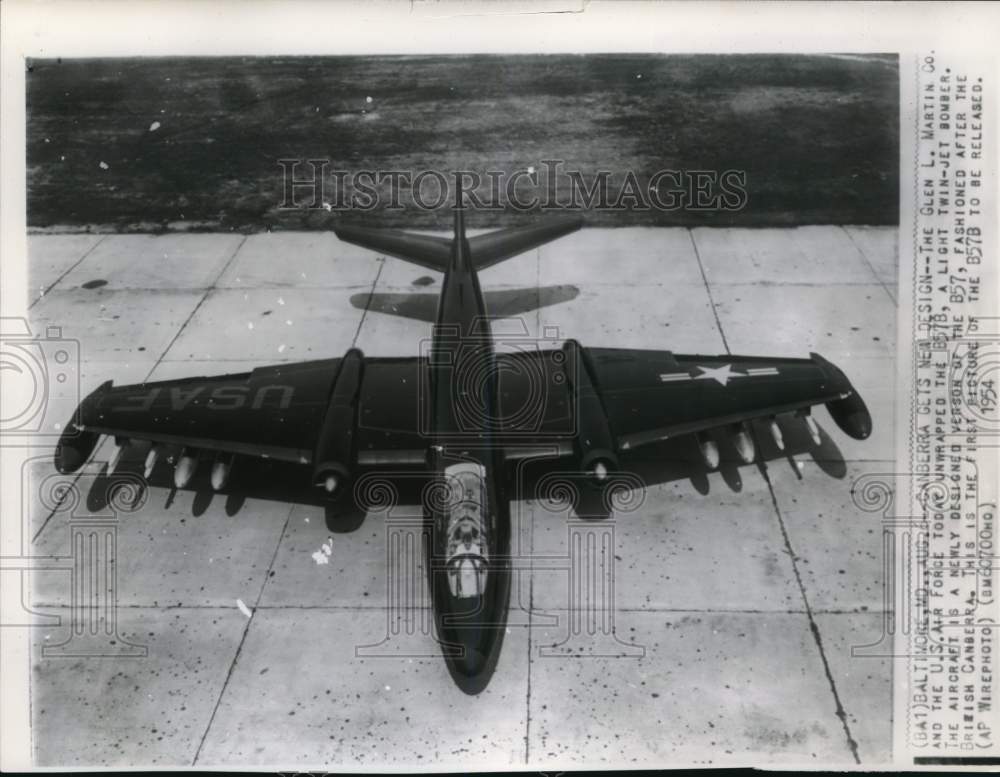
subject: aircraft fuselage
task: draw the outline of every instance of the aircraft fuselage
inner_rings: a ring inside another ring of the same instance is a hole
[[[502,446],[498,440],[498,378],[495,366],[495,350],[486,309],[462,223],[462,210],[458,210],[450,265],[444,276],[429,362],[431,417],[430,465],[438,498],[425,499],[425,517],[431,532],[431,558],[428,568],[438,636],[449,669],[457,684],[467,693],[478,693],[486,685],[495,665],[505,632],[510,584],[510,530],[509,503],[504,487]]]

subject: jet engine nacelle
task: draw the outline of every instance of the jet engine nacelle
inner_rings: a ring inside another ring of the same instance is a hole
[[[351,478],[356,460],[355,446],[358,398],[363,376],[364,358],[360,350],[352,349],[346,353],[341,362],[321,428],[313,458],[314,466],[312,482],[332,496],[342,491],[344,486]]]
[[[570,391],[575,391],[577,400],[575,448],[582,470],[591,475],[594,481],[601,483],[613,472],[620,468],[615,442],[603,404],[594,384],[591,371],[586,362],[586,358],[576,341],[568,340],[563,347],[565,358],[565,369]]]

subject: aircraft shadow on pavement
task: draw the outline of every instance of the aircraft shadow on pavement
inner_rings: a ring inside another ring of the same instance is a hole
[[[573,518],[604,519],[617,513],[611,491],[616,488],[635,489],[686,480],[700,495],[708,495],[713,488],[724,487],[737,494],[743,489],[743,473],[752,468],[787,466],[800,480],[815,476],[814,469],[805,475],[799,470],[802,460],[810,461],[822,472],[836,480],[846,477],[847,467],[840,450],[829,434],[820,426],[821,445],[814,445],[803,422],[796,419],[782,420],[785,450],[779,450],[763,424],[752,424],[758,455],[752,464],[743,464],[724,434],[717,436],[721,458],[717,473],[709,471],[700,457],[695,439],[689,436],[646,446],[620,457],[621,472],[610,474],[607,482],[598,488],[574,467],[573,459],[540,458],[510,466],[508,485],[511,498],[543,501]],[[238,515],[247,500],[261,500],[323,507],[328,529],[338,534],[358,530],[369,513],[386,511],[359,504],[352,488],[330,501],[310,480],[310,468],[289,463],[251,458],[237,458],[228,484],[217,493],[210,485],[210,460],[204,460],[184,491],[194,492],[190,513],[197,518],[212,506],[222,504],[227,515]],[[115,479],[142,484],[132,497],[135,503],[147,502],[137,516],[159,508],[168,509],[177,497],[172,468],[163,461],[146,481],[141,479],[147,446],[138,444],[125,452],[114,475],[109,477],[103,472],[93,480],[85,501],[90,512],[104,511],[115,491]],[[369,475],[379,483],[392,482],[390,505],[419,507],[427,474],[417,466],[391,471],[374,468],[358,468],[356,482]]]
[[[579,295],[579,288],[571,285],[554,285],[548,286],[484,291],[484,301],[490,316],[500,318],[508,318],[528,313],[538,309],[573,300]],[[435,324],[440,297],[437,293],[432,294],[404,292],[398,293],[378,293],[356,293],[350,297],[350,302],[355,308],[387,314]]]

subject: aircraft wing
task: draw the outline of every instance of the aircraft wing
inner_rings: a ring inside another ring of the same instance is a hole
[[[80,468],[103,435],[206,451],[271,458],[314,466],[317,473],[350,471],[356,466],[423,465],[431,422],[425,411],[428,390],[426,361],[420,358],[367,358],[354,348],[342,358],[262,367],[249,372],[144,383],[118,387],[105,383],[81,403],[57,450],[56,465],[64,473]],[[871,434],[871,420],[862,400],[841,370],[815,353],[809,359],[774,359],[761,357],[680,355],[669,351],[583,348],[571,340],[562,348],[497,355],[500,395],[495,437],[510,457],[531,456],[546,450],[565,456],[595,448],[617,452],[685,434],[825,404],[839,427],[860,440]],[[470,415],[470,433],[476,438],[481,415]]]
[[[665,351],[593,348],[584,350],[580,368],[589,370],[619,448],[626,450],[657,441],[727,425],[806,409],[825,403],[836,423],[850,436],[863,439],[871,433],[871,419],[861,399],[842,371],[816,353],[805,359],[753,357],[732,355],[683,355]]]
[[[330,464],[342,472],[358,465],[401,465],[424,464],[427,444],[423,435],[428,423],[419,411],[425,395],[420,386],[427,376],[420,358],[367,358],[354,348],[342,358],[261,367],[248,372],[115,386],[109,380],[83,399],[60,441],[55,456],[56,468],[65,473],[75,471],[85,463],[102,436],[187,449],[268,458],[310,465],[319,473]]]
[[[249,372],[114,386],[108,381],[88,396],[79,407],[56,456],[60,471],[73,471],[83,464],[101,434],[125,439],[306,463],[310,462],[341,359],[332,359],[258,368]]]

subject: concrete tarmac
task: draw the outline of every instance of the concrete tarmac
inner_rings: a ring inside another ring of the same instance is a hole
[[[39,766],[248,765],[312,768],[558,768],[696,763],[877,764],[889,759],[891,735],[891,665],[884,657],[852,657],[851,647],[879,642],[884,617],[880,516],[854,504],[850,485],[863,474],[893,471],[896,302],[896,228],[822,226],[781,229],[590,228],[481,273],[497,331],[513,337],[578,339],[583,345],[798,357],[816,350],[845,370],[869,405],[875,428],[869,441],[851,441],[818,409],[824,444],[810,450],[804,431],[787,428],[791,456],[763,444],[761,461],[742,466],[727,452],[719,473],[661,462],[656,449],[636,454],[636,468],[648,484],[639,500],[603,524],[614,546],[614,639],[573,640],[572,584],[564,567],[576,515],[557,499],[532,499],[512,504],[520,553],[527,561],[513,592],[511,623],[495,676],[481,696],[467,697],[451,681],[433,640],[418,623],[393,636],[386,558],[387,533],[416,514],[412,505],[372,511],[355,531],[331,532],[319,499],[299,497],[286,470],[238,461],[229,490],[213,495],[202,471],[190,489],[174,492],[165,464],[132,504],[102,499],[108,440],[76,481],[80,499],[71,504],[52,499],[51,447],[40,447],[28,470],[33,490],[25,510],[35,555],[64,560],[71,555],[73,520],[109,515],[116,525],[117,652],[144,646],[147,656],[42,655],[42,647],[70,643],[73,570],[64,562],[35,573],[29,602],[46,624],[37,627],[32,678],[33,749]],[[330,233],[128,235],[36,234],[28,237],[32,327],[79,343],[79,385],[53,386],[46,422],[67,420],[78,398],[109,378],[117,384],[246,370],[266,364],[338,356],[354,345],[370,355],[416,355],[429,332],[440,275],[342,243]],[[141,472],[141,451],[122,466],[124,472]]]

